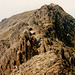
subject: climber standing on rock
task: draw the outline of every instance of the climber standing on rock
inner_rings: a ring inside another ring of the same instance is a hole
[[[17,68],[16,64],[13,69],[17,69]]]
[[[38,46],[40,46],[40,39],[38,39],[37,42],[38,42]]]

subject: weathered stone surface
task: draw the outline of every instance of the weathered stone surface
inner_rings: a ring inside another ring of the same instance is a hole
[[[18,69],[14,70],[15,74],[19,72],[19,74],[25,73],[25,70],[27,75],[47,75],[54,74],[58,75],[64,74],[68,75],[69,72],[72,73],[75,71],[75,41],[74,37],[75,31],[74,26],[75,28],[75,19],[64,11],[61,7],[57,5],[52,4],[50,5],[45,5],[43,6],[39,9],[27,12],[13,16],[1,22],[0,23],[0,75],[6,74],[4,75],[9,75],[13,70],[14,65],[17,65]],[[40,39],[40,41],[38,44],[37,39]],[[20,65],[20,69],[19,67]],[[36,55],[38,56],[35,56]]]
[[[53,75],[53,74],[58,75],[63,75],[65,73],[67,75],[71,74],[70,73],[70,70],[72,69],[68,68],[72,66],[69,64],[71,62],[66,61],[66,58],[65,60],[60,57],[59,57],[52,51],[46,51],[48,52],[38,55],[37,55],[33,57],[25,63],[24,63],[21,65],[19,67],[18,73],[14,71],[11,75],[23,75],[21,74],[28,75],[48,75],[52,74]],[[59,53],[58,55],[60,55]],[[65,64],[65,68],[64,66]],[[61,55],[62,57],[62,54]]]

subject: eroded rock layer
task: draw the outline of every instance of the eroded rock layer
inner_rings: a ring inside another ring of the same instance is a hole
[[[75,72],[75,19],[70,15],[65,12],[59,5],[51,4],[49,5],[45,5],[43,6],[39,9],[22,13],[17,15],[15,15],[7,19],[2,20],[2,22],[0,22],[0,75],[4,74],[6,75],[13,74],[17,74],[24,75],[22,74],[29,75],[46,75],[55,74],[60,75],[64,74],[66,75],[71,74]],[[13,68],[16,64],[17,66],[16,72],[15,70],[13,73]],[[40,42],[38,43],[37,39],[40,39]]]

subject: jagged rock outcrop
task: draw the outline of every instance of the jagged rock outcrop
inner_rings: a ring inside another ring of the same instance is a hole
[[[70,75],[73,73],[71,72],[73,67],[74,67],[74,64],[75,62],[73,62],[72,63],[72,59],[74,61],[75,59],[71,58],[68,59],[67,61],[67,58],[68,56],[70,57],[69,53],[70,52],[64,51],[69,55],[67,56],[65,57],[64,53],[63,55],[64,49],[59,50],[61,51],[56,50],[57,53],[58,51],[58,54],[51,50],[52,51],[46,51],[48,52],[38,55],[37,55],[33,57],[25,63],[23,63],[23,64],[19,66],[19,70],[16,69],[12,71],[14,72],[10,74],[13,75]]]
[[[54,74],[59,74],[61,75],[61,73],[64,74],[64,71],[66,75],[70,72],[71,73],[75,72],[75,38],[75,19],[64,11],[60,6],[53,4],[49,4],[51,5],[45,5],[43,6],[39,9],[22,13],[17,15],[15,15],[11,17],[0,22],[0,74],[2,74],[9,75],[13,70],[13,66],[16,65],[19,69],[17,72],[20,71],[21,68],[18,67],[20,66],[24,68],[24,69],[28,69],[29,66],[29,70],[30,69],[29,71],[23,70],[22,74],[23,73],[27,73],[25,74],[31,73],[29,74],[35,75],[31,70],[36,72],[36,75],[39,74],[43,74],[49,75],[50,73]],[[33,67],[40,62],[39,64],[42,71],[42,73],[39,68],[38,73],[33,69],[35,69],[38,67]],[[40,39],[40,43],[38,45],[37,39]],[[47,57],[49,59],[42,60]],[[31,63],[35,63],[36,64],[32,65],[31,64]],[[49,63],[49,66],[47,65],[48,66],[45,65]],[[30,68],[29,65],[30,65],[32,66]],[[52,53],[52,57],[51,55]],[[53,63],[52,61],[53,59]],[[27,64],[27,68],[26,66]],[[57,68],[56,66],[57,64]],[[47,70],[48,68],[48,72]],[[45,73],[44,72],[45,69]],[[14,73],[16,74],[16,72]],[[35,56],[36,55],[38,56]],[[24,63],[26,64],[23,64]],[[46,64],[43,64],[44,63]],[[62,66],[59,66],[60,65]],[[25,71],[27,72],[24,72]]]
[[[13,67],[15,65],[19,66],[20,64],[22,64],[23,62],[26,62],[27,60],[30,59],[31,57],[38,54],[38,51],[36,49],[37,48],[37,40],[33,37],[29,37],[28,34],[25,34],[24,37],[20,39],[19,43],[20,42],[19,45],[17,45],[15,44],[15,46],[12,47],[12,48],[7,49],[5,52],[3,52],[1,51],[2,53],[1,54],[3,55],[3,57],[1,57],[0,62],[1,63],[1,69],[0,70],[1,72],[0,73],[3,73],[3,74],[5,73],[6,74],[8,75],[13,70]],[[35,45],[33,45],[32,43],[35,43]],[[36,47],[34,48],[34,47]],[[3,54],[2,53],[3,53]],[[4,61],[5,61],[5,62]],[[4,62],[4,63],[3,63]]]

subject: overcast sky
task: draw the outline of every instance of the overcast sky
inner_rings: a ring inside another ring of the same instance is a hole
[[[46,4],[54,3],[60,5],[64,10],[75,18],[75,0],[0,0],[0,21],[5,18],[11,17],[13,15],[24,12],[25,11],[27,11],[39,8],[43,5]]]

